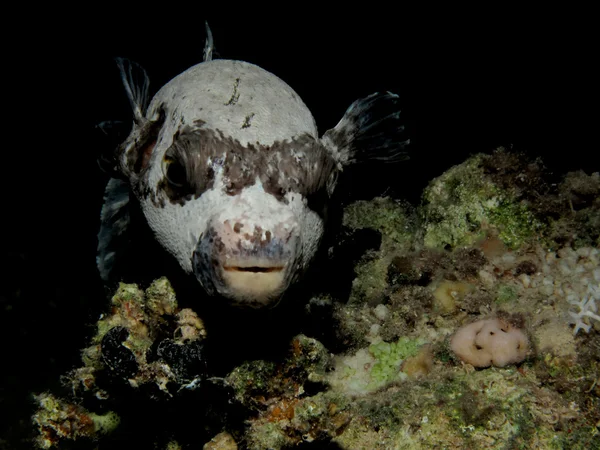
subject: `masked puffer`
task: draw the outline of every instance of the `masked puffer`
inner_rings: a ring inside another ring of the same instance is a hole
[[[125,238],[136,234],[128,212],[135,205],[160,246],[177,261],[184,272],[197,280],[208,295],[240,305],[258,308],[275,305],[290,286],[300,279],[317,253],[325,228],[327,207],[344,167],[371,159],[390,161],[406,159],[405,148],[409,142],[401,122],[397,94],[376,93],[353,103],[336,126],[319,137],[312,113],[290,86],[271,73],[247,62],[230,60],[211,60],[212,44],[206,44],[205,61],[188,69],[171,80],[148,102],[148,78],[141,66],[119,58],[118,64],[133,111],[134,120],[130,134],[115,151],[113,177],[107,186],[101,220],[97,261],[101,276],[105,281],[118,276],[117,265]]]

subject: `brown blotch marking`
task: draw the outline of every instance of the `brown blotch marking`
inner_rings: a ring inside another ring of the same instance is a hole
[[[253,236],[252,243],[260,243],[261,241],[262,233],[262,229],[260,226],[256,226],[254,232]]]
[[[250,123],[252,118],[255,116],[255,113],[251,113],[245,117],[244,121],[241,127],[241,129],[245,129],[250,127],[251,125]]]
[[[139,126],[134,128],[131,133],[132,139],[128,139],[119,146],[116,152],[117,156],[127,150],[127,168],[136,174],[138,174],[147,168],[149,160],[157,140],[159,134],[165,120],[165,115],[163,107],[159,106],[159,118],[154,121],[146,120]]]
[[[267,243],[270,243],[271,239],[271,233],[270,231],[266,231],[265,235]]]
[[[234,82],[232,95],[228,102],[224,104],[227,106],[235,105],[238,101],[240,96],[240,92],[239,94],[238,89],[240,82],[240,78],[236,78]]]
[[[239,233],[243,225],[238,222],[236,222],[233,228],[233,229],[235,233]]]
[[[264,190],[280,201],[285,201],[284,196],[289,192],[297,192],[309,199],[325,192],[327,180],[336,168],[335,162],[332,157],[313,136],[307,134],[299,136],[291,140],[278,141],[269,146],[264,146],[257,143],[244,146],[239,141],[226,136],[222,131],[203,128],[204,122],[196,121],[194,126],[184,126],[175,134],[173,143],[164,155],[180,163],[186,169],[186,184],[181,187],[172,186],[164,176],[158,187],[165,192],[172,204],[183,204],[187,201],[198,197],[214,186],[214,165],[223,167],[226,194],[233,196],[238,194],[245,188],[253,185],[257,177],[261,180]]]

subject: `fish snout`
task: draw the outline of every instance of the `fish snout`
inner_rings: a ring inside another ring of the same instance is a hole
[[[280,222],[270,222],[260,225],[249,220],[227,220],[211,224],[206,232],[199,240],[193,256],[193,266],[197,278],[209,293],[216,293],[236,303],[256,307],[260,307],[275,304],[290,283],[291,279],[290,275],[294,270],[299,240],[297,234],[298,226],[290,221]]]

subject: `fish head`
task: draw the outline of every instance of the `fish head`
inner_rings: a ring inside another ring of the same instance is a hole
[[[262,307],[275,305],[290,285],[303,275],[316,253],[324,231],[327,203],[334,187],[338,169],[335,159],[318,137],[313,116],[296,93],[280,79],[255,65],[239,61],[217,60],[196,65],[176,77],[159,90],[118,151],[120,171],[127,179],[157,242],[175,258],[184,271],[197,279],[207,293],[239,305]]]

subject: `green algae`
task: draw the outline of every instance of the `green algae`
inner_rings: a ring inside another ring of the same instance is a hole
[[[398,341],[389,343],[382,341],[369,347],[369,352],[375,357],[376,361],[371,370],[371,376],[376,384],[383,384],[398,379],[402,362],[407,358],[416,355],[423,344],[423,341],[410,339],[406,337],[401,337]]]
[[[517,290],[512,286],[504,284],[498,286],[496,295],[495,302],[500,305],[514,302],[517,300],[518,296]]]

